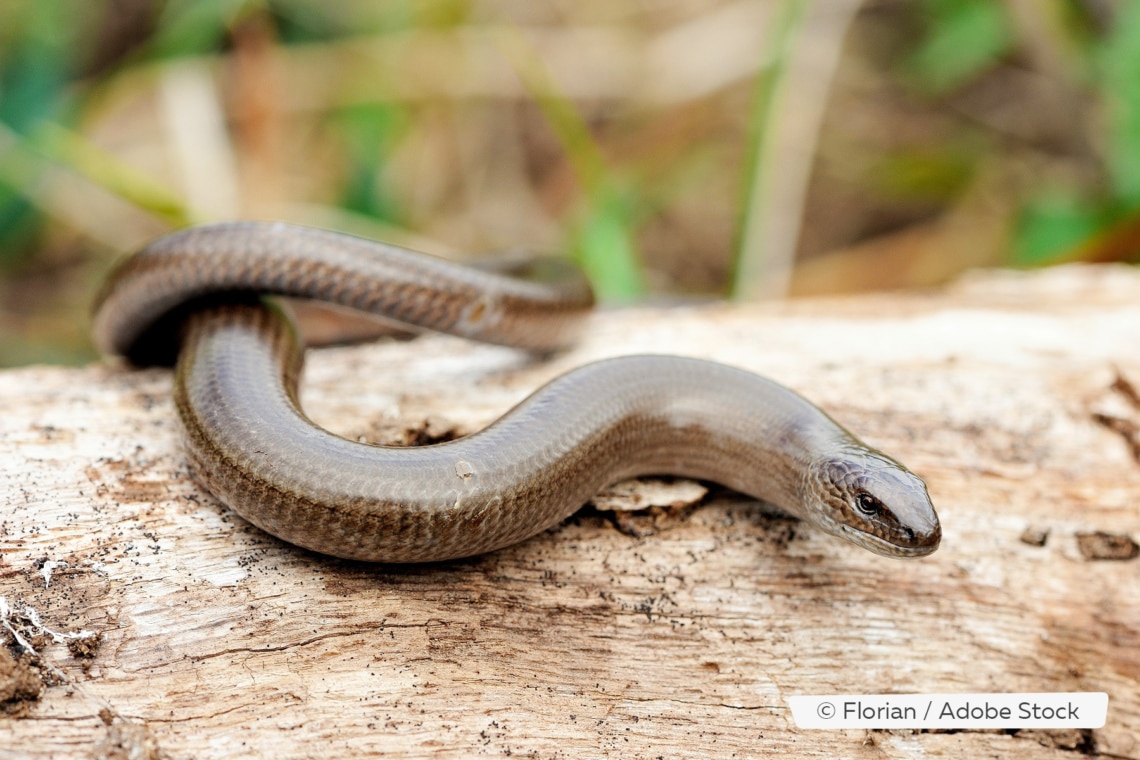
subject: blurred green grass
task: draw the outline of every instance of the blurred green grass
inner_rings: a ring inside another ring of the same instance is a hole
[[[1136,261],[1140,247],[1140,5],[1051,0],[1035,3],[947,0],[854,2],[850,25],[833,23],[826,0],[712,0],[659,7],[600,1],[508,6],[468,0],[321,3],[310,0],[8,0],[0,8],[0,366],[90,360],[85,311],[110,261],[165,230],[220,217],[280,218],[334,227],[448,254],[524,248],[575,256],[607,301],[628,301],[654,294],[690,296],[753,292],[780,256],[796,264],[775,295],[931,285],[975,266],[1038,266],[1071,261]],[[832,69],[812,69],[813,45],[840,54]],[[748,232],[782,226],[791,233],[770,238]],[[802,120],[817,105],[822,120]]]

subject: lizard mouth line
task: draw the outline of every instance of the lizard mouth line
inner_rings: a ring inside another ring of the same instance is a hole
[[[937,542],[930,545],[912,546],[906,546],[893,543],[880,537],[847,525],[841,526],[844,537],[858,545],[880,555],[894,557],[915,557],[924,556],[932,553],[939,547]]]

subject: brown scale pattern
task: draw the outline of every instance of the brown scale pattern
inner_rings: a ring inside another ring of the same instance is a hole
[[[346,440],[313,425],[296,404],[302,349],[285,314],[256,300],[264,292],[309,297],[369,310],[425,327],[528,348],[553,349],[569,340],[593,298],[580,280],[541,284],[474,270],[349,236],[279,224],[247,222],[196,228],[160,239],[120,266],[104,290],[96,310],[95,337],[104,350],[143,360],[174,349],[171,321],[187,323],[178,358],[175,393],[193,472],[208,489],[249,521],[285,540],[313,550],[354,559],[391,562],[433,561],[482,553],[520,541],[563,520],[605,484],[640,474],[667,473],[721,482],[879,553],[914,557],[934,551],[941,533],[923,483],[897,462],[869,449],[802,397],[768,380],[718,363],[668,356],[634,356],[594,363],[557,378],[484,430],[457,441],[412,448],[373,447]],[[879,515],[862,516],[850,507],[865,490],[889,506]]]

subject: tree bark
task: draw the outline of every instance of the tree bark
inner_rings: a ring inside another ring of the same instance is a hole
[[[393,442],[477,430],[548,378],[591,359],[640,351],[704,356],[760,372],[799,390],[869,442],[893,454],[926,479],[944,525],[943,546],[929,558],[904,561],[880,558],[713,486],[699,504],[665,494],[666,507],[614,516],[613,502],[644,508],[638,485],[520,545],[480,558],[429,566],[376,566],[329,559],[283,544],[237,518],[189,479],[170,396],[171,373],[102,364],[75,370],[37,367],[0,372],[0,632],[10,646],[0,653],[0,755],[19,757],[473,757],[763,757],[777,752],[819,757],[1069,757],[1073,752],[1140,759],[1140,430],[1140,272],[1122,267],[1072,267],[1031,274],[981,273],[938,293],[833,298],[744,307],[722,305],[601,312],[580,347],[547,361],[442,336],[309,352],[303,403],[317,421],[346,436]],[[1110,695],[1106,727],[1079,731],[827,731],[796,728],[786,697],[812,693],[1008,692],[1103,691]]]

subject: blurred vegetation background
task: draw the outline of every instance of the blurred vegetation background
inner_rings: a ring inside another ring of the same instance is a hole
[[[195,222],[227,218],[273,218],[345,230],[448,255],[527,249],[572,255],[585,267],[605,300],[625,301],[659,295],[755,298],[934,285],[968,268],[1136,259],[1140,244],[1140,4],[1121,0],[567,0],[5,0],[0,6],[0,366],[89,361],[88,309],[100,279],[114,260],[159,234]]]

